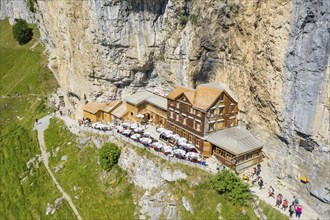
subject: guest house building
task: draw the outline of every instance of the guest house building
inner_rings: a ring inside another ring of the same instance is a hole
[[[106,122],[110,122],[114,119],[113,118],[111,115],[114,110],[123,102],[121,101],[117,100],[115,101],[103,103],[93,102],[89,102],[85,105],[83,107],[83,112],[84,118],[88,118],[92,121],[91,122],[103,121]]]
[[[143,90],[145,91],[138,92],[130,96],[126,97],[125,102],[126,100],[126,109],[127,113],[124,120],[133,121],[138,121],[151,122],[155,124],[165,126],[167,117],[167,99],[158,94],[151,92],[147,90]]]
[[[245,128],[238,127],[238,104],[232,92],[224,85],[220,83],[210,83],[200,85],[195,89],[178,86],[171,92],[167,96],[167,128],[177,134],[183,137],[196,146],[199,151],[206,157],[214,155],[222,162],[228,166],[235,166],[241,169],[259,162],[261,159],[262,144],[249,132]]]

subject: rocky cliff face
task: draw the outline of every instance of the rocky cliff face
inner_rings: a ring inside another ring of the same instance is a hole
[[[41,39],[50,50],[50,66],[55,73],[64,91],[72,102],[82,102],[86,100],[99,100],[120,98],[146,87],[162,87],[171,88],[179,84],[193,87],[199,83],[218,81],[226,83],[237,96],[240,107],[240,120],[250,128],[260,138],[265,141],[265,151],[280,178],[285,178],[304,192],[310,192],[324,202],[329,202],[329,197],[326,193],[326,187],[330,188],[328,181],[330,177],[326,171],[330,164],[329,153],[329,44],[330,2],[325,0],[279,0],[275,1],[245,0],[131,0],[49,1],[37,0],[35,18],[41,33]],[[300,175],[306,175],[311,179],[311,183],[307,188],[299,184]],[[1,9],[10,7],[20,1],[8,2],[1,0]],[[19,16],[13,12],[5,14],[12,17]]]
[[[134,150],[128,147],[123,147],[120,158],[118,163],[120,167],[126,171],[131,180],[134,185],[142,189],[141,196],[137,196],[139,207],[140,207],[139,214],[139,219],[148,219],[148,218],[156,220],[161,218],[161,216],[166,219],[181,219],[179,212],[177,209],[177,203],[182,201],[177,201],[172,194],[167,185],[179,180],[187,180],[187,174],[182,172],[179,170],[172,170],[164,164],[156,160],[152,160],[140,155]]]
[[[9,21],[11,25],[15,23],[15,18],[21,18],[26,20],[30,23],[34,23],[35,22],[33,13],[32,13],[30,9],[29,10],[28,0],[21,0],[17,1],[9,0],[0,0],[0,20],[7,18],[5,17],[9,17]]]

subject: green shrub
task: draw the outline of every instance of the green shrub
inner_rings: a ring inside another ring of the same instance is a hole
[[[34,0],[28,0],[28,2],[27,2],[29,10],[33,13],[35,13],[34,4]]]
[[[29,28],[27,23],[26,21],[22,19],[18,19],[16,23],[13,27],[13,36],[16,41],[21,45],[28,43],[32,38],[33,34],[32,28]]]
[[[99,151],[100,161],[101,166],[104,170],[109,171],[110,171],[113,166],[118,163],[118,161],[120,154],[120,150],[115,144],[111,143],[105,143]]]
[[[188,20],[188,17],[183,15],[181,16],[180,17],[180,23],[182,27],[183,25],[183,27],[187,24]]]
[[[212,177],[211,178],[211,184],[214,189],[220,194],[224,194],[233,204],[246,205],[248,205],[249,201],[251,198],[251,196],[249,192],[249,187],[247,184],[243,183],[241,179],[232,173],[228,170],[223,170],[225,171],[220,172],[216,175]]]

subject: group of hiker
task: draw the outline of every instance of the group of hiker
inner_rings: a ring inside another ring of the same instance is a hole
[[[289,214],[290,218],[293,218],[293,214],[295,213],[297,218],[299,219],[302,213],[302,207],[299,203],[299,201],[297,197],[295,196],[293,196],[293,201],[290,206],[289,209]],[[280,207],[282,203],[282,209],[285,211],[288,207],[289,203],[287,199],[285,198],[283,202],[283,195],[280,193],[279,193],[276,198],[276,202],[275,206],[279,208],[281,208]],[[270,196],[274,194],[274,189],[270,185],[271,190],[270,188],[269,191],[273,191],[272,193],[269,193],[269,197]]]
[[[293,218],[293,214],[295,213],[297,218],[299,219],[302,213],[302,207],[299,203],[299,201],[297,197],[293,196],[293,201],[289,207],[289,200],[285,198],[283,201],[283,196],[280,192],[276,197],[276,201],[275,206],[282,209],[284,212],[288,208],[290,218]],[[251,176],[252,180],[251,183],[253,184],[257,182],[260,190],[262,190],[264,183],[263,179],[260,174],[261,174],[261,166],[259,163],[257,166],[253,168],[252,172],[248,175],[243,174],[243,180],[249,181],[249,180]],[[275,198],[275,190],[273,186],[269,186],[268,191],[268,197],[272,197]]]

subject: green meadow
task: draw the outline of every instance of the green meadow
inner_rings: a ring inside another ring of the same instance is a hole
[[[33,129],[34,122],[36,117],[40,117],[47,113],[46,100],[47,94],[55,90],[57,84],[52,74],[47,68],[47,60],[42,54],[44,47],[38,42],[39,34],[35,25],[31,26],[33,28],[34,36],[32,40],[28,44],[21,46],[13,39],[11,27],[8,22],[8,20],[0,21],[0,122],[0,174],[1,178],[0,183],[0,215],[2,219],[46,219],[46,207],[47,203],[54,204],[54,201],[61,196],[48,174],[45,168],[41,162],[37,162],[40,152],[36,135]],[[64,200],[61,207],[53,214],[48,217],[52,219],[71,219],[75,217],[67,203]],[[34,160],[34,164],[30,163],[29,169],[27,163],[30,159]],[[34,53],[30,48],[35,44]]]

